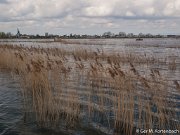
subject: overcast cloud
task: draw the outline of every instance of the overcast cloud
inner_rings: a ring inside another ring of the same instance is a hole
[[[18,27],[22,33],[33,34],[44,34],[44,32],[63,34],[75,33],[84,34],[100,34],[106,31],[111,31],[117,33],[121,31],[139,33],[139,32],[148,33],[176,34],[180,34],[180,0],[0,0],[0,31],[11,32],[15,33]]]

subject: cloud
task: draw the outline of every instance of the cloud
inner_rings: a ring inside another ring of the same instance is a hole
[[[165,0],[161,1],[157,0],[75,0],[77,1],[71,0],[0,0],[0,22],[1,24],[0,29],[6,31],[14,29],[17,27],[23,27],[25,30],[28,26],[29,29],[38,26],[40,31],[44,32],[44,29],[47,30],[53,29],[54,30],[64,29],[64,31],[67,29],[73,29],[85,31],[85,29],[94,29],[95,33],[100,29],[106,31],[106,29],[115,29],[113,28],[121,29],[128,30],[130,26],[134,30],[136,29],[134,25],[141,26],[144,28],[151,27],[147,29],[154,28],[153,24],[158,26],[159,24],[155,22],[162,21],[163,25],[160,26],[166,26],[166,29],[171,29],[171,25],[176,28],[180,27],[180,0]],[[142,22],[144,19],[146,23]]]
[[[114,16],[118,16],[123,18],[126,16],[135,16],[138,18],[142,17],[141,18],[145,17],[146,18],[151,17],[149,18],[158,17],[166,17],[164,18],[171,17],[180,17],[180,4],[179,0],[172,0],[174,1],[164,0],[159,2],[156,0],[132,0],[134,1],[126,0],[110,0],[112,1],[106,0],[90,0],[89,2],[89,6],[84,10],[85,15],[93,17],[94,15],[94,17]]]
[[[8,3],[7,0],[0,0],[0,4],[7,4]]]

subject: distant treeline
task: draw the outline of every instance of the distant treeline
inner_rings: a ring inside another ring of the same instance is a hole
[[[147,34],[140,33],[136,35],[132,33],[130,33],[126,34],[125,32],[120,32],[117,34],[112,33],[110,32],[106,32],[101,35],[85,35],[87,34],[82,35],[78,34],[60,35],[56,35],[45,33],[45,35],[38,35],[40,34],[32,35],[22,34],[16,35],[18,34],[14,35],[12,33],[8,32],[9,33],[1,32],[0,33],[0,38],[2,39],[11,38],[34,39],[38,38],[39,39],[56,38],[73,39],[84,39],[101,38],[180,38],[180,35],[159,35],[161,34],[153,35],[149,33]]]
[[[0,33],[0,38],[8,38],[12,37],[12,34],[8,32],[9,33],[1,32]]]

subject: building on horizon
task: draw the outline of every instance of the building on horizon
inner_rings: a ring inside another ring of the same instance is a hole
[[[18,28],[17,27],[17,32],[16,37],[19,38],[20,38],[21,34]]]
[[[45,37],[48,37],[49,36],[47,31],[45,34]]]

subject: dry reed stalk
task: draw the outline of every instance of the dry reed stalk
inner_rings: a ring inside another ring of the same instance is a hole
[[[0,66],[6,68],[14,73],[19,75],[22,79],[21,83],[23,96],[25,102],[30,102],[36,114],[37,120],[41,126],[48,126],[53,123],[58,125],[60,119],[63,117],[67,124],[72,126],[82,117],[82,109],[87,108],[86,112],[89,116],[89,120],[92,121],[95,113],[102,114],[108,122],[109,127],[113,127],[119,133],[130,134],[128,135],[134,134],[134,128],[153,129],[157,124],[159,128],[166,128],[166,126],[170,126],[173,118],[177,118],[176,112],[173,108],[167,109],[175,103],[169,101],[169,94],[168,89],[158,70],[151,71],[153,79],[153,82],[147,77],[140,74],[135,67],[133,63],[148,64],[151,62],[156,62],[155,58],[150,59],[147,62],[147,55],[145,58],[135,57],[131,54],[123,55],[119,54],[119,55],[108,54],[98,51],[97,52],[82,50],[67,51],[62,49],[54,48],[37,48],[33,47],[29,48],[16,46],[5,45],[0,47]],[[128,62],[130,70],[126,72],[120,66]],[[109,115],[105,115],[113,111],[114,118]],[[175,83],[177,89],[179,86],[177,80]],[[173,127],[178,126],[175,121]],[[113,119],[114,125],[109,121]],[[84,84],[86,89],[82,89]],[[80,98],[84,96],[84,100]]]
[[[171,70],[176,70],[176,59],[175,58],[173,59],[169,62],[168,68]]]

